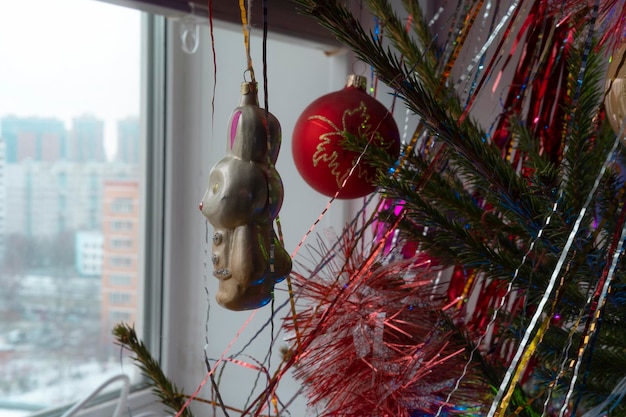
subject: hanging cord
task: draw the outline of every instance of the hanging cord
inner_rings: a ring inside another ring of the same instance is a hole
[[[214,122],[215,106],[216,88],[217,82],[217,64],[215,44],[215,40],[213,20],[213,0],[208,0],[209,22],[211,43],[211,47],[213,60],[213,87],[212,91],[211,112],[211,124],[213,130]]]
[[[268,0],[263,0],[262,4],[263,16],[262,62],[263,76],[264,104],[267,134],[268,165],[271,173],[275,168],[275,161],[272,160],[272,142],[271,133],[269,129],[269,100],[267,52],[268,30]],[[271,359],[273,352],[273,347],[276,342],[276,336],[274,319],[276,310],[275,297],[272,293],[270,325],[271,323],[271,333],[267,359],[267,370],[271,369]],[[272,226],[270,238],[270,264],[271,272],[274,273],[275,261],[275,244],[273,235],[274,231]],[[280,222],[280,218],[277,212],[275,219],[279,243],[284,247],[284,239]],[[292,314],[295,314],[295,303],[291,283],[290,275],[288,273],[287,278]],[[272,197],[272,184],[269,180],[268,185],[269,206],[273,205]],[[268,397],[268,414],[271,414],[271,406],[274,401],[274,396],[272,392]],[[252,69],[250,56],[248,54],[249,65]],[[276,146],[281,146],[279,141]],[[252,70],[252,78],[254,74]]]
[[[247,64],[247,69],[250,73],[251,77],[251,82],[256,83],[250,49],[250,27],[249,23],[251,14],[251,0],[248,1],[248,6],[246,9],[246,0],[239,0],[239,4],[241,13],[242,28],[244,39],[244,45],[246,54]]]

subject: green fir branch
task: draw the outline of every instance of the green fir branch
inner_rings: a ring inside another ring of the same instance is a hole
[[[373,0],[368,0],[368,5],[373,14],[380,20],[383,31],[386,36],[401,55],[403,60],[407,66],[415,71],[422,83],[434,90],[441,84],[439,75],[437,72],[437,62],[434,50],[435,45],[434,40],[430,36],[430,32],[426,30],[416,30],[420,46],[411,38],[411,32],[406,30],[406,23],[403,22],[394,11],[390,3]],[[421,8],[418,3],[414,1],[410,1],[411,11],[415,13],[413,16],[422,22],[418,25],[412,24],[411,28],[424,28],[426,25]]]
[[[605,74],[605,68],[601,65],[600,56],[596,54],[585,54],[583,45],[577,45],[570,53],[567,61],[569,74],[567,88],[570,93],[566,98],[567,102],[563,104],[567,118],[564,128],[565,136],[564,162],[562,166],[562,179],[567,206],[572,208],[573,213],[580,211],[581,207],[587,196],[611,145],[611,141],[598,136],[598,113],[604,91],[602,82]],[[584,59],[586,59],[584,72],[579,74]]]
[[[133,359],[141,371],[143,375],[147,377],[152,388],[152,392],[160,398],[161,402],[175,412],[182,410],[181,416],[186,417],[194,417],[189,407],[185,407],[188,398],[164,374],[157,360],[153,358],[151,354],[145,345],[138,337],[134,328],[126,323],[119,323],[113,329],[112,333],[116,339],[116,343],[134,353]]]

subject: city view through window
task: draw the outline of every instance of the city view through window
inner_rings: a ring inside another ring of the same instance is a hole
[[[0,72],[0,417],[27,415],[35,411],[80,400],[108,377],[121,372],[132,373],[132,367],[121,358],[119,347],[112,344],[111,327],[123,320],[141,328],[142,282],[139,274],[142,248],[141,199],[142,185],[140,114],[141,15],[138,11],[89,0],[32,0],[27,2],[0,2],[0,54],[2,61]]]

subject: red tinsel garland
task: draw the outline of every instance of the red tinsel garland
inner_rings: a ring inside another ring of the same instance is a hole
[[[297,360],[295,374],[303,383],[311,405],[323,408],[322,416],[415,416],[421,413],[434,414],[441,407],[448,413],[468,413],[468,409],[477,411],[482,398],[476,398],[486,391],[472,370],[472,364],[465,372],[463,388],[456,390],[451,399],[446,398],[463,372],[467,362],[465,348],[441,311],[445,298],[433,292],[433,278],[437,271],[430,268],[428,261],[416,263],[416,259],[404,260],[387,264],[376,263],[374,268],[364,270],[362,256],[353,252],[343,264],[342,270],[310,275],[296,274],[293,283],[299,290],[301,298],[310,302],[310,307],[300,311],[296,318],[300,339],[307,341]],[[285,325],[288,330],[295,330],[292,322]]]

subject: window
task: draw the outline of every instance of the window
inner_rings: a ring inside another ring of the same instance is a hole
[[[132,275],[122,274],[113,274],[109,276],[109,285],[117,287],[122,286],[129,286],[131,285],[133,281],[133,277]]]
[[[112,258],[111,256],[109,263],[111,267],[120,268],[120,267],[127,268],[131,267],[133,264],[133,259],[128,257],[120,256],[113,256]]]
[[[129,249],[133,247],[134,242],[132,238],[112,238],[111,241],[111,248],[119,250],[120,249]]]
[[[157,20],[136,10],[91,0],[33,0],[26,2],[0,2],[0,16],[6,17],[0,27],[0,92],[0,287],[0,416],[18,417],[66,405],[85,396],[111,375],[126,372],[138,383],[140,374],[113,343],[110,328],[120,321],[133,322],[145,341],[159,314],[144,309],[152,291],[158,291],[159,273],[145,263],[152,251],[139,231],[150,229],[151,215],[144,210],[158,211],[159,203],[144,204],[158,191],[147,172],[146,157],[158,136],[148,112],[152,102],[141,98],[153,92],[150,80],[158,70],[156,65],[141,65],[152,58],[153,32]],[[157,279],[146,284],[143,273]],[[23,24],[26,15],[29,29],[25,31]],[[159,163],[151,159],[150,166],[155,168]]]
[[[123,305],[125,306],[131,304],[132,300],[132,298],[130,294],[126,293],[113,293],[109,294],[109,300],[108,300],[111,305]]]
[[[133,222],[129,220],[112,220],[110,224],[111,230],[116,231],[129,231],[133,229]]]
[[[115,213],[128,213],[133,211],[134,205],[134,199],[130,198],[115,198],[112,203],[111,211]]]
[[[125,311],[116,310],[111,312],[109,317],[111,322],[124,322],[128,323],[132,322],[132,317],[133,317],[131,312]]]

